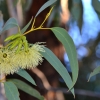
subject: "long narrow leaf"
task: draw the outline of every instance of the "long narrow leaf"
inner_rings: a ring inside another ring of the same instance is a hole
[[[30,75],[24,70],[20,70],[15,74],[17,74],[24,78],[28,81],[34,85],[36,85],[35,81],[34,81]]]
[[[5,26],[9,24],[10,23],[16,23],[18,26],[18,23],[16,19],[14,18],[9,18],[9,19],[5,24]]]
[[[7,100],[20,100],[19,95],[19,93],[17,87],[11,82],[4,82],[5,93],[7,98]]]
[[[61,76],[65,82],[69,89],[70,89],[70,88],[72,85],[73,84],[70,76],[67,70],[58,58],[54,55],[52,51],[45,47],[44,50],[45,48],[45,52],[40,52],[43,56],[53,67]],[[72,89],[71,90],[72,94],[75,96],[74,92],[74,88]]]
[[[78,77],[78,68],[79,70],[78,65],[77,54],[75,46],[72,39],[71,38],[68,34],[66,30],[62,28],[56,27],[55,27],[51,28],[51,29],[60,42],[63,44],[68,55],[69,60],[72,72],[72,76],[73,82],[72,86],[69,88],[72,88],[76,82],[76,81]]]
[[[6,23],[0,33],[0,34],[9,29],[14,27],[18,27],[18,24],[15,18],[10,18]]]
[[[100,67],[98,67],[94,69],[92,73],[91,71],[91,73],[88,80],[89,81],[91,77],[99,73],[100,73]]]
[[[48,0],[39,10],[35,16],[36,17],[46,8],[50,6],[58,0]]]
[[[32,96],[33,96],[40,100],[44,100],[44,97],[40,95],[40,93],[35,89],[22,81],[17,79],[11,79],[10,81],[14,83],[19,89],[31,95]]]

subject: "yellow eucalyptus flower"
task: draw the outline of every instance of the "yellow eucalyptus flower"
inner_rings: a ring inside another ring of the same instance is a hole
[[[38,52],[42,51],[40,52],[45,52],[43,48],[45,46],[41,45],[39,44],[41,43],[37,43],[32,45],[31,43],[31,46],[29,46],[27,51],[24,50],[24,49],[20,51],[15,55],[14,59],[17,63],[20,68],[23,69],[28,69],[33,68],[37,66],[42,63],[43,59],[41,54]]]
[[[13,58],[15,54],[13,51],[10,51],[6,49],[1,48],[3,49],[0,49],[0,74],[13,74],[16,70],[17,72],[18,68],[14,61],[13,62]]]
[[[7,74],[5,75],[9,74],[13,74],[13,73],[18,71],[20,69],[28,69],[33,68],[37,66],[42,63],[43,59],[41,54],[38,52],[45,52],[43,48],[45,46],[41,45],[39,44],[41,43],[37,43],[35,44],[34,44],[28,47],[28,49],[26,52],[25,50],[22,46],[21,50],[17,53],[16,54],[16,49],[18,48],[11,50],[13,51],[6,49],[8,48],[4,49],[2,49],[4,48],[0,49],[0,74]]]

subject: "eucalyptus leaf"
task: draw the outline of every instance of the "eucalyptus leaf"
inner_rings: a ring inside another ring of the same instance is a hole
[[[50,6],[56,2],[58,0],[48,0],[39,10],[35,16],[36,17],[46,8]]]
[[[92,4],[94,8],[94,9],[100,13],[100,0],[92,0]]]
[[[77,21],[78,22],[81,16],[81,8],[79,4],[77,4],[77,6],[74,4],[71,10],[72,14],[72,15],[76,22]]]
[[[31,18],[31,19],[27,25],[21,30],[21,33],[24,33],[27,29],[31,23],[33,18]]]
[[[65,82],[69,89],[70,89],[73,84],[70,76],[67,70],[61,62],[53,53],[51,50],[45,47],[45,49],[44,47],[45,52],[40,52],[43,56],[53,67],[61,76]],[[75,88],[72,88],[71,91],[75,98],[74,89]]]
[[[17,74],[24,78],[28,81],[34,85],[36,85],[35,81],[34,81],[30,75],[24,70],[20,70],[15,74]]]
[[[78,69],[79,71],[78,65],[77,54],[76,49],[74,43],[72,39],[69,35],[65,29],[58,27],[52,27],[54,28],[50,28],[53,32],[57,38],[63,45],[64,46],[68,56],[71,68],[72,72],[72,76],[73,82],[72,87],[71,85],[70,89],[73,87],[77,80],[78,76]]]
[[[94,69],[92,73],[91,71],[91,73],[88,80],[89,81],[91,77],[99,73],[100,73],[100,67],[98,67]]]
[[[10,18],[6,23],[0,32],[0,34],[9,29],[14,27],[18,27],[18,23],[15,18]]]
[[[73,3],[80,3],[82,1],[80,0],[72,0]]]
[[[31,95],[32,96],[33,96],[40,100],[44,100],[44,97],[40,95],[40,93],[35,89],[22,81],[17,79],[11,79],[10,81],[14,83],[19,89]]]
[[[17,88],[14,83],[10,82],[4,82],[5,93],[7,98],[7,100],[20,100],[19,95],[18,89]]]
[[[13,18],[9,18],[9,20],[4,24],[6,25],[10,23],[16,23],[18,26],[18,23],[16,19],[12,17]]]

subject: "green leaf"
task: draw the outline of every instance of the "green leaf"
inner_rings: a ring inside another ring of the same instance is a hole
[[[4,24],[7,25],[10,23],[16,23],[18,26],[18,23],[16,19],[14,18],[9,18],[9,20]]]
[[[99,12],[100,14],[100,1],[98,0],[92,0],[92,4],[95,10]]]
[[[100,73],[100,67],[98,67],[94,69],[92,73],[91,71],[91,73],[88,80],[89,81],[91,77],[99,73]]]
[[[16,85],[11,82],[4,82],[5,93],[7,98],[7,100],[20,100],[19,95],[19,93],[16,86],[14,86]]]
[[[58,0],[48,0],[39,10],[35,16],[36,17],[46,8],[50,6]]]
[[[17,74],[24,78],[28,81],[34,85],[36,85],[35,81],[34,81],[30,75],[24,70],[20,70],[15,74]]]
[[[43,56],[54,68],[61,76],[65,82],[69,89],[70,89],[73,84],[70,76],[67,70],[58,58],[54,55],[52,51],[45,47],[44,50],[45,48],[45,52],[40,52]],[[74,92],[74,88],[72,88],[71,91],[74,96],[75,96]]]
[[[74,20],[78,22],[81,16],[81,8],[80,4],[82,3],[74,3],[72,9],[71,8],[71,13],[74,19]]]
[[[80,0],[72,0],[72,2],[76,3],[80,3],[82,1]]]
[[[31,23],[33,18],[31,18],[31,19],[27,25],[21,30],[21,33],[24,33],[27,29]]]
[[[74,43],[72,39],[69,35],[65,29],[58,27],[52,27],[54,28],[50,28],[58,39],[63,45],[64,46],[68,56],[71,68],[72,72],[72,76],[73,82],[72,87],[71,85],[70,90],[74,85],[75,84],[78,77],[78,69],[79,71],[78,65],[77,54],[76,49]]]
[[[19,89],[31,95],[32,96],[33,96],[39,99],[40,100],[44,100],[44,97],[40,95],[40,93],[35,89],[22,81],[17,79],[11,79],[10,81],[14,83]]]
[[[6,23],[0,33],[0,34],[9,29],[17,26],[18,28],[18,24],[15,18],[10,18]]]

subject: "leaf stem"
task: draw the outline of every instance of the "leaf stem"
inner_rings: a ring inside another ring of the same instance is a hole
[[[34,18],[33,23],[31,29],[35,28],[34,27],[35,22],[36,18]]]
[[[34,18],[33,23],[31,29],[23,34],[22,36],[27,34],[33,31],[41,29],[51,29],[49,28],[42,28],[44,23],[45,23],[48,18],[50,15],[54,7],[54,5],[50,10],[49,12],[46,16],[44,20],[41,25],[37,28],[34,28],[34,26],[36,18]]]
[[[40,26],[38,27],[42,28],[44,23],[45,23],[48,18],[50,15],[54,7],[54,5],[50,10],[48,14],[46,16],[44,20]]]
[[[52,29],[50,28],[41,28],[39,27],[35,29],[31,29],[23,34],[24,35],[25,35],[31,32],[42,29]]]

